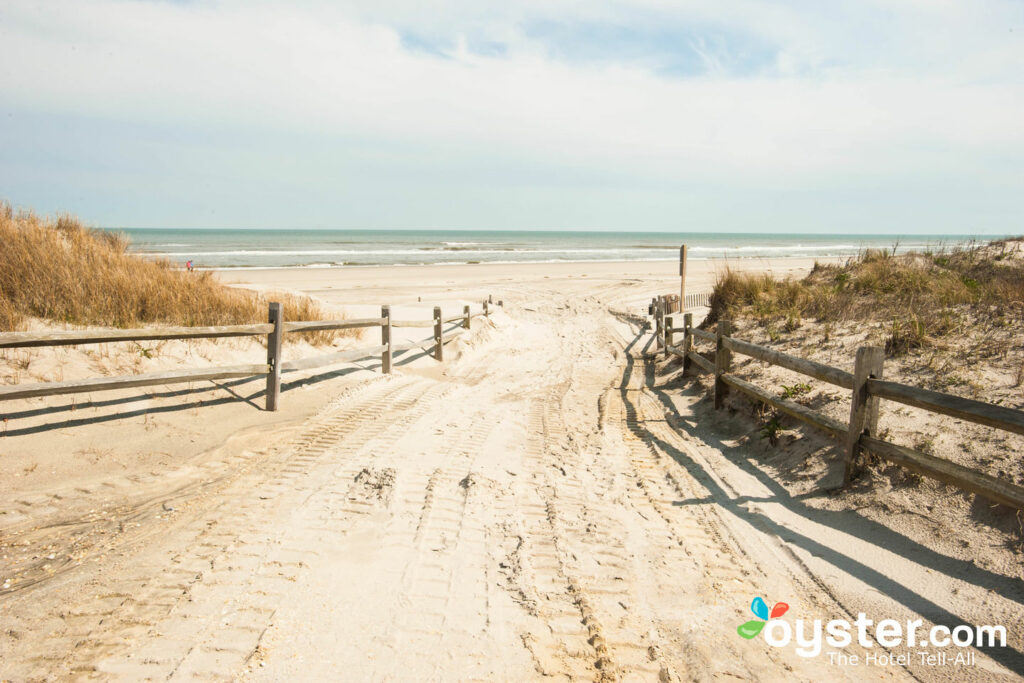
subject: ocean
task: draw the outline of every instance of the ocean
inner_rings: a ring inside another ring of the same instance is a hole
[[[826,235],[741,233],[589,232],[406,230],[397,231],[337,230],[119,229],[131,238],[130,252],[143,257],[164,258],[181,264],[191,260],[198,269],[319,268],[399,265],[446,265],[484,263],[523,263],[613,261],[676,261],[681,243],[689,245],[689,260],[801,257],[823,258],[851,256],[866,248],[894,248],[900,251],[937,247],[972,241],[971,235],[915,235],[911,236],[834,234]]]

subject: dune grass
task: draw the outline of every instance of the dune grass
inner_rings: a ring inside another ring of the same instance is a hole
[[[128,238],[122,234],[87,228],[78,219],[65,214],[53,219],[14,209],[8,202],[0,203],[0,331],[22,329],[29,317],[70,324],[126,328],[152,324],[196,326],[266,322],[268,297],[222,285],[210,272],[186,272],[168,262],[141,258],[127,254]],[[286,321],[326,319],[324,311],[310,298],[274,294],[271,298],[282,303]],[[302,333],[311,343],[329,343],[334,337],[357,331],[327,332]]]
[[[844,264],[816,264],[811,273],[801,280],[726,270],[717,280],[710,304],[709,324],[726,317],[751,316],[767,327],[779,325],[790,331],[799,327],[803,318],[829,323],[854,321],[884,322],[888,327],[885,351],[896,356],[966,329],[1010,328],[1024,324],[1024,256],[1013,239],[994,242],[896,255],[894,250],[867,250]]]

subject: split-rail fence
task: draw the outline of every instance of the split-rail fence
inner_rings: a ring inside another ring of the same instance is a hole
[[[278,407],[282,372],[303,370],[380,356],[382,373],[391,373],[393,353],[417,349],[428,351],[439,361],[443,361],[445,345],[470,329],[473,318],[490,316],[493,297],[488,297],[476,313],[467,304],[460,315],[443,317],[441,307],[433,307],[433,320],[393,320],[389,305],[382,306],[380,318],[303,321],[284,321],[281,303],[268,303],[268,323],[199,327],[157,327],[137,329],[35,333],[31,332],[0,333],[0,349],[57,346],[72,346],[115,342],[263,336],[267,338],[267,363],[185,369],[164,372],[68,381],[0,386],[0,401],[57,395],[83,393],[266,375],[266,410],[275,411]],[[366,328],[380,328],[381,340],[379,345],[341,351],[300,359],[284,360],[282,351],[284,336],[290,333]],[[433,336],[422,340],[398,344],[393,343],[391,331],[396,327],[415,327],[432,328]]]
[[[674,327],[673,317],[665,315],[672,307],[659,296],[652,304],[658,348],[667,356],[682,358],[684,372],[695,370],[714,375],[714,408],[721,409],[729,392],[735,390],[837,438],[843,447],[845,485],[857,474],[862,454],[866,452],[920,474],[958,487],[1014,509],[1024,510],[1024,488],[986,473],[879,438],[878,425],[881,398],[1024,436],[1024,411],[924,389],[883,379],[884,350],[878,347],[861,347],[856,352],[853,373],[814,361],[787,354],[731,336],[731,322],[719,320],[713,333],[693,326],[693,313],[685,313],[683,327]],[[732,356],[735,352],[851,391],[850,421],[844,423],[790,400],[779,397],[731,373]],[[695,341],[713,344],[710,359],[695,350]],[[682,344],[676,345],[676,333],[683,333]]]

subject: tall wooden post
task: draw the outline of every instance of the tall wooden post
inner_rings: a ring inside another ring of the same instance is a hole
[[[884,351],[881,347],[862,347],[857,350],[854,373],[854,385],[852,390],[850,419],[844,455],[845,459],[844,485],[851,481],[856,471],[857,460],[861,450],[860,439],[861,435],[876,436],[878,427],[879,407],[879,398],[867,395],[867,382],[868,378],[881,379],[883,375]]]
[[[715,365],[714,402],[714,408],[719,409],[724,408],[724,401],[728,391],[728,387],[722,380],[722,375],[730,372],[731,362],[731,351],[724,344],[724,338],[731,334],[731,322],[726,320],[720,320],[717,327],[716,342]]]
[[[486,300],[484,301],[483,302],[483,310],[485,317],[489,317],[490,315],[490,300]]]
[[[280,370],[284,331],[283,324],[282,305],[277,302],[270,302],[268,313],[268,322],[273,326],[273,330],[268,334],[267,345],[267,364],[269,368],[266,386],[266,401],[265,406],[267,411],[276,411],[278,407],[278,402],[280,390]]]
[[[384,319],[381,327],[381,343],[385,348],[382,352],[382,372],[385,374],[390,374],[392,370],[392,351],[391,330],[392,332],[390,309],[390,305],[383,305],[381,311],[381,317]]]
[[[442,320],[441,309],[438,305],[433,310],[434,318],[435,356],[435,360],[443,361],[443,351],[442,328],[443,324]]]
[[[682,349],[683,353],[683,369],[684,373],[688,370],[691,364],[689,354],[693,348],[692,321],[693,317],[692,313],[684,313],[684,337]]]
[[[688,248],[685,244],[680,247],[680,291],[678,312],[685,312],[685,293],[686,265]]]
[[[464,318],[463,327],[468,330],[471,329],[471,321],[470,306],[465,304],[463,314],[464,312]]]
[[[665,358],[669,358],[669,347],[673,345],[673,316],[669,316],[665,318]]]

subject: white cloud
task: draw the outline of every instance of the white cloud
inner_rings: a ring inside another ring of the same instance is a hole
[[[613,171],[665,183],[700,181],[746,186],[787,187],[829,179],[918,177],[971,171],[972,177],[1006,183],[1006,155],[1019,161],[1024,147],[1022,63],[1020,4],[903,2],[771,5],[747,0],[729,3],[640,0],[628,3],[543,2],[505,3],[451,2],[428,7],[420,2],[328,3],[221,2],[207,5],[103,0],[36,2],[12,0],[0,9],[0,105],[70,115],[193,126],[233,126],[269,135],[310,134],[330,140],[356,138],[443,149],[448,158],[491,158]],[[681,48],[699,45],[700,59],[714,68],[695,76],[668,76],[639,61],[562,59],[522,26],[542,20],[574,25],[609,23],[643,30],[676,26],[769,45],[774,56],[749,74],[736,74],[707,43],[680,38]],[[446,58],[403,47],[402,34],[413,30],[450,48]],[[500,57],[474,54],[467,46],[481,38],[507,45]]]

